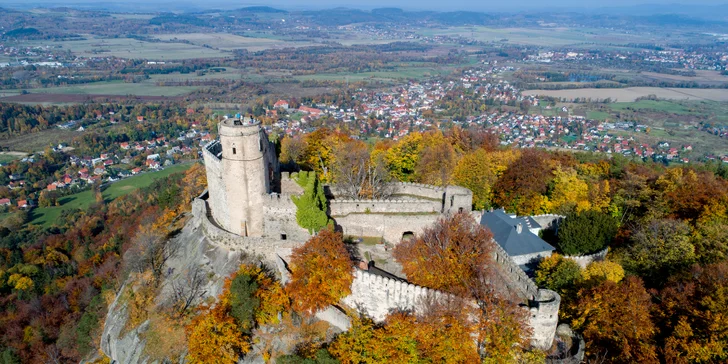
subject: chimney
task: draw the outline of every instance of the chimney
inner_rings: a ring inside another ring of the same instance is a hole
[[[519,223],[514,227],[516,228],[516,232],[519,234],[521,234],[522,230],[522,225],[523,224]]]

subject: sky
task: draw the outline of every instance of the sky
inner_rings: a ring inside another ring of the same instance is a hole
[[[557,10],[565,9],[594,11],[596,9],[612,7],[629,7],[637,5],[650,5],[659,13],[660,9],[668,5],[669,12],[681,12],[672,9],[689,9],[698,5],[728,5],[728,0],[608,0],[552,0],[548,1],[538,0],[251,0],[236,1],[232,0],[207,0],[203,2],[196,0],[110,0],[100,2],[96,0],[0,0],[0,6],[17,7],[25,7],[38,5],[45,6],[55,6],[94,5],[98,7],[105,3],[132,8],[137,4],[144,8],[159,7],[161,11],[166,8],[172,10],[180,7],[211,8],[224,8],[229,9],[250,6],[266,5],[291,10],[322,9],[342,6],[363,9],[370,9],[380,7],[397,7],[407,10],[426,10],[449,11],[467,10],[474,11],[503,11],[514,12],[540,10],[544,9]]]

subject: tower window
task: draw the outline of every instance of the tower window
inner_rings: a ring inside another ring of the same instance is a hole
[[[236,154],[236,149],[234,146],[232,149],[232,154]]]
[[[262,141],[261,139],[257,140],[259,141],[259,151],[262,151],[263,150],[263,146]]]

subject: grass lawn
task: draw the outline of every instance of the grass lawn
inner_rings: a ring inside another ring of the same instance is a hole
[[[186,163],[172,166],[160,171],[146,173],[119,181],[111,184],[103,192],[103,196],[106,201],[110,201],[133,191],[137,189],[151,185],[155,180],[166,177],[174,173],[181,172],[187,170],[192,164]],[[60,198],[60,206],[37,208],[32,211],[30,223],[47,227],[52,225],[58,218],[62,211],[74,209],[87,209],[94,201],[94,197],[93,192],[89,190]]]
[[[652,110],[660,112],[676,114],[689,114],[693,112],[691,109],[681,104],[676,102],[657,100],[641,100],[637,102],[621,102],[610,104],[610,108],[616,111],[621,111],[629,109],[634,110]]]
[[[587,114],[587,119],[594,120],[604,120],[612,118],[612,115],[607,112],[601,111],[588,111]]]

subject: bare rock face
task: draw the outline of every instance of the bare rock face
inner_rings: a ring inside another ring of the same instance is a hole
[[[200,289],[200,296],[193,305],[196,305],[210,297],[217,297],[222,291],[224,279],[236,271],[240,265],[244,256],[244,252],[225,249],[210,243],[203,233],[198,220],[193,218],[189,220],[181,232],[171,239],[167,244],[168,249],[173,249],[174,254],[166,263],[163,280],[160,285],[161,289],[155,300],[156,305],[165,305],[173,301],[174,287],[188,283],[191,272],[195,272]],[[118,293],[114,301],[110,306],[105,321],[101,342],[101,351],[111,359],[112,363],[127,364],[146,363],[150,362],[144,353],[145,341],[142,334],[147,330],[149,323],[145,322],[137,327],[125,329],[128,318],[128,306],[124,297],[124,293],[133,282],[127,280]]]

